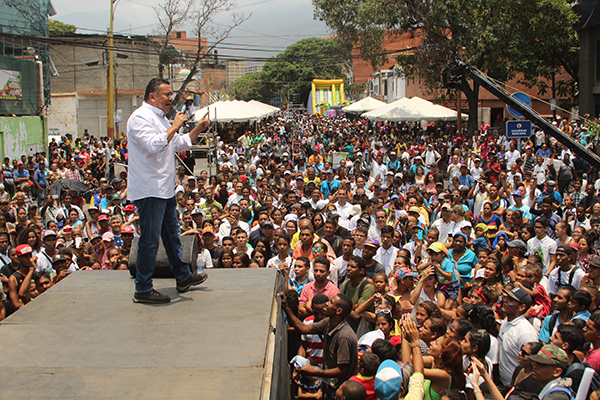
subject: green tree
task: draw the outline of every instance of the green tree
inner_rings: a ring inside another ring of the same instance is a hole
[[[55,36],[70,35],[76,32],[76,25],[67,24],[57,20],[48,20],[49,30],[49,36]]]
[[[315,7],[315,16],[329,25],[346,44],[354,44],[360,49],[362,57],[369,60],[375,69],[387,61],[387,54],[383,46],[384,36],[411,33],[422,39],[421,45],[403,52],[397,59],[403,74],[411,78],[418,78],[431,90],[438,91],[441,87],[441,73],[448,63],[455,60],[460,60],[473,65],[493,77],[505,81],[523,73],[522,82],[531,87],[537,85],[542,92],[548,88],[540,78],[548,78],[561,67],[570,76],[571,86],[577,81],[578,39],[572,27],[577,17],[565,0],[394,0],[372,1],[340,0],[312,0]],[[474,132],[477,124],[477,102],[479,95],[479,87],[463,78],[461,89],[470,103],[469,131]]]
[[[311,88],[312,79],[339,79],[345,77],[345,72],[351,59],[351,54],[347,47],[343,46],[341,42],[335,39],[311,38],[305,38],[290,46],[283,52],[269,59],[263,67],[263,78],[266,88],[273,92],[279,92],[285,95],[289,93],[299,93],[303,102],[307,101]]]
[[[261,71],[242,76],[235,81],[232,91],[236,99],[245,101],[256,100],[268,103],[270,100],[270,92],[264,83],[263,74]]]

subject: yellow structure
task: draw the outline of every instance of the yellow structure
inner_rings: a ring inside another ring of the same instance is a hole
[[[334,105],[341,105],[345,103],[344,92],[344,83],[343,79],[322,80],[323,79],[313,79],[312,84],[311,98],[312,102],[312,106],[311,110],[313,114],[318,114],[325,115],[327,110]]]

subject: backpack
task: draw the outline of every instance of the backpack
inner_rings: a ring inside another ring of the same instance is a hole
[[[547,392],[545,398],[549,395],[554,392],[563,392],[567,394],[569,396],[570,400],[575,400],[575,394],[571,388],[570,387],[558,386],[559,385],[555,386]]]
[[[595,371],[586,396],[586,399],[589,399],[590,394],[596,390],[600,389],[600,375]],[[572,364],[567,370],[564,376],[568,376],[571,372],[588,369],[586,368],[592,369],[591,365],[586,363],[587,364],[577,362]]]

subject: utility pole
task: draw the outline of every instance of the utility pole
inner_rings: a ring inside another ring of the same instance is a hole
[[[114,13],[113,0],[110,0],[110,21],[109,38],[108,65],[107,88],[107,136],[112,139],[114,138],[114,64],[113,49],[114,45],[113,38],[113,27]]]
[[[457,102],[457,133],[460,137],[462,134],[462,118],[461,112],[462,114],[461,105],[461,91],[460,86],[457,90],[456,98]]]

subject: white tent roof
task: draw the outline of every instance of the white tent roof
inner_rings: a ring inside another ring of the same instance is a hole
[[[364,114],[363,117],[377,121],[422,121],[420,120],[435,121],[439,120],[448,121],[452,121],[457,119],[457,113],[456,111],[433,103],[418,97],[411,98],[403,98],[387,105],[376,109]],[[463,120],[467,120],[469,115],[461,114]]]
[[[369,96],[362,99],[350,105],[343,108],[342,111],[347,112],[358,113],[367,112],[386,105],[386,103]]]
[[[265,110],[271,114],[268,115],[272,115],[279,111],[280,111],[280,109],[276,107],[255,100],[251,100],[247,103]]]
[[[199,121],[208,111],[210,120],[224,123],[231,122],[235,122],[256,121],[264,116],[259,112],[250,110],[237,102],[229,101],[218,101],[195,112],[195,119]]]

